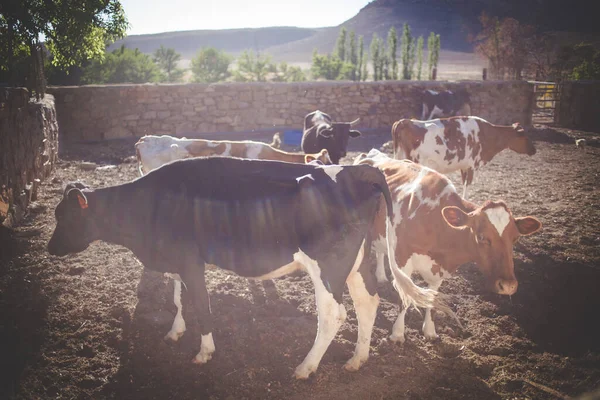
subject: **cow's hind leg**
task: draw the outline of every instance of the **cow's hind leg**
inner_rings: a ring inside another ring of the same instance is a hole
[[[346,276],[342,277],[341,282],[330,282],[318,262],[312,259],[302,252],[295,254],[295,260],[304,265],[315,287],[315,293],[318,316],[318,326],[316,339],[311,349],[303,361],[295,370],[295,377],[298,379],[307,379],[311,373],[316,371],[323,356],[328,347],[346,318],[346,310],[342,303],[342,295]],[[328,261],[322,261],[332,265],[328,267],[337,267],[344,268],[341,263],[336,266],[333,257],[328,257]]]
[[[201,345],[200,352],[196,355],[192,361],[197,364],[204,364],[210,360],[215,350],[212,334],[213,324],[210,306],[210,301],[206,286],[205,277],[205,266],[204,262],[187,264],[182,275],[183,280],[186,284],[187,289],[186,293],[191,296],[194,310],[193,314],[196,324],[200,326],[201,338]]]
[[[169,273],[169,277],[174,280],[174,302],[177,308],[177,312],[170,331],[165,335],[164,340],[170,340],[175,342],[183,335],[186,330],[186,326],[185,321],[182,314],[182,304],[181,300],[182,290],[181,279],[177,274],[172,276]]]
[[[347,280],[348,288],[353,301],[358,322],[358,337],[353,357],[345,364],[345,369],[349,371],[357,371],[363,363],[367,361],[369,355],[371,336],[379,302],[379,297],[376,291],[376,283],[372,272],[368,265],[369,263],[368,257],[363,257],[362,250],[357,261],[360,267],[357,272],[355,265]]]
[[[416,263],[416,269],[426,282],[428,285],[429,289],[438,290],[443,280],[441,267],[435,263],[435,261],[427,257],[428,258],[422,258]],[[423,326],[422,327],[423,333],[426,339],[431,340],[437,339],[438,337],[432,317],[432,308],[426,308]]]

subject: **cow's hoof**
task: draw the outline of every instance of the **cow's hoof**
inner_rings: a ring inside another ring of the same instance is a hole
[[[301,380],[308,379],[311,373],[315,372],[317,368],[316,366],[311,366],[303,364],[300,364],[296,369],[294,375],[295,378]]]
[[[439,336],[435,333],[431,334],[432,333],[424,334],[424,336],[427,341],[434,342],[441,340]]]
[[[362,365],[366,362],[368,358],[363,358],[355,355],[349,360],[348,360],[344,366],[344,369],[347,371],[354,372],[359,370]]]
[[[170,331],[164,336],[164,340],[166,341],[177,342],[183,335],[185,331],[179,332],[174,331]]]
[[[192,360],[193,364],[201,365],[205,364],[210,360],[212,359],[212,353],[203,353],[201,350]]]
[[[403,335],[397,335],[393,334],[389,336],[389,340],[393,342],[394,343],[402,345],[405,341],[405,336]]]

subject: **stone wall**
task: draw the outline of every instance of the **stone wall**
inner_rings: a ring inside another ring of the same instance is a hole
[[[61,137],[64,141],[81,141],[142,136],[148,134],[186,135],[191,136],[219,132],[248,132],[249,137],[258,130],[302,129],[303,119],[307,113],[319,109],[329,114],[337,121],[350,121],[360,117],[357,129],[390,127],[397,119],[419,115],[418,94],[425,89],[438,90],[444,88],[453,89],[464,88],[471,94],[473,114],[498,124],[510,124],[517,121],[526,126],[531,123],[533,87],[525,82],[466,81],[455,83],[434,81],[426,82],[390,81],[379,82],[241,83],[213,84],[157,85],[150,84],[136,85],[53,87],[47,90],[55,96]]]
[[[557,107],[555,111],[555,123],[562,127],[592,131],[593,132],[600,132],[600,81],[589,81],[585,82],[566,82],[561,84],[560,95],[560,99],[557,103]]]
[[[29,94],[26,89],[10,89],[2,88],[0,92],[0,223],[10,226],[16,223],[23,215],[30,201],[36,200],[36,193],[39,182],[50,174],[57,160],[58,144],[58,127],[53,96],[47,95],[40,101],[30,101]]]

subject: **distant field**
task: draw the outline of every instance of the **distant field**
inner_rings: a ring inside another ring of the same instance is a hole
[[[461,80],[482,80],[482,69],[488,64],[485,60],[473,53],[466,53],[450,51],[442,51],[440,55],[440,60],[438,66],[438,74],[437,79],[450,81]],[[308,60],[304,62],[290,62],[289,65],[297,66],[306,72],[310,69],[311,62]],[[178,65],[182,68],[190,69],[191,59],[182,59]],[[191,72],[188,70],[185,76],[189,82],[191,79]],[[423,68],[426,69],[426,59],[427,55],[425,52]],[[369,70],[372,75],[372,69],[370,66]]]

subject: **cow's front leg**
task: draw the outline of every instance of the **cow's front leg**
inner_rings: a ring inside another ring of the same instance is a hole
[[[181,298],[182,290],[181,279],[179,274],[164,274],[174,280],[174,302],[177,309],[177,312],[170,331],[165,335],[164,340],[170,340],[176,342],[183,335],[186,330],[186,326],[185,321],[182,314],[182,305]]]
[[[186,283],[187,289],[186,293],[191,296],[193,308],[193,316],[200,327],[201,337],[201,345],[199,353],[195,356],[192,362],[196,364],[204,364],[210,360],[215,350],[215,347],[212,335],[213,323],[210,306],[210,301],[206,286],[205,277],[205,266],[204,262],[189,264],[184,270],[183,278]]]
[[[461,170],[461,176],[463,185],[463,189],[462,198],[466,200],[467,198],[467,186],[471,184],[473,180],[474,172],[473,168],[469,168],[466,170]]]
[[[298,379],[307,379],[311,373],[316,371],[323,356],[328,347],[346,318],[346,310],[342,303],[342,295],[345,282],[346,276],[342,277],[340,282],[330,282],[319,264],[316,260],[310,259],[304,252],[300,252],[295,255],[295,261],[299,262],[304,265],[315,287],[315,293],[318,316],[318,327],[315,341],[311,349],[303,361],[295,370],[295,377]],[[343,268],[343,263],[337,265],[333,260],[329,260],[329,267],[338,267]]]

